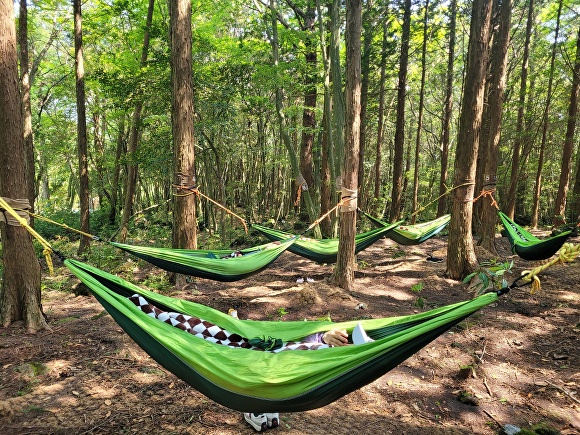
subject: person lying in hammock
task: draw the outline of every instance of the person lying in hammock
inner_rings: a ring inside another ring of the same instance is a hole
[[[333,329],[326,332],[321,332],[309,335],[301,340],[302,343],[315,343],[325,347],[344,346],[351,344],[348,337],[346,330],[337,329]],[[264,431],[269,428],[275,428],[279,426],[279,413],[244,413],[244,420],[258,432]],[[351,338],[353,344],[360,344],[373,341],[366,333],[359,322],[354,329]]]
[[[139,309],[150,316],[201,338],[220,345],[264,351],[276,352],[294,350],[312,350],[352,344],[360,344],[373,341],[366,333],[359,322],[353,330],[350,341],[346,330],[336,329],[312,334],[297,341],[284,343],[278,339],[260,337],[252,339],[248,339],[237,334],[233,333],[205,320],[180,313],[165,311],[150,303],[140,295],[136,294],[129,298]],[[244,413],[245,420],[257,431],[262,431],[268,428],[276,428],[279,424],[279,413]]]

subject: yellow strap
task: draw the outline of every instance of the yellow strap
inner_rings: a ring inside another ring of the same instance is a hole
[[[54,270],[51,255],[53,250],[49,243],[36,232],[28,223],[25,219],[18,215],[18,213],[0,196],[0,206],[10,213],[20,225],[26,229],[33,237],[37,239],[39,243],[43,246],[43,253],[45,257],[50,274],[54,274]]]
[[[573,262],[580,253],[580,245],[574,245],[571,243],[565,243],[558,252],[558,256],[548,262],[529,271],[522,272],[523,279],[526,283],[532,281],[532,289],[531,293],[533,294],[541,289],[540,281],[537,275],[554,265],[560,263]]]

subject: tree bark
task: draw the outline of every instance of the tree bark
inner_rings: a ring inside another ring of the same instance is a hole
[[[380,73],[379,96],[379,102],[377,128],[377,136],[375,150],[374,181],[374,198],[373,211],[377,212],[379,208],[379,202],[381,195],[381,172],[382,150],[384,139],[385,99],[385,90],[386,64],[388,44],[388,38],[387,40],[388,30],[387,21],[385,20],[382,27],[383,35],[382,40]]]
[[[558,191],[555,204],[553,225],[558,226],[564,224],[566,220],[565,210],[570,181],[572,166],[573,145],[575,129],[577,120],[578,102],[578,97],[580,89],[580,27],[577,34],[576,56],[575,64],[572,70],[572,81],[571,92],[568,110],[568,117],[567,128],[564,143],[562,161]]]
[[[128,145],[126,154],[128,158],[125,195],[125,199],[121,221],[121,230],[119,236],[120,241],[125,242],[128,230],[128,224],[133,211],[136,191],[138,167],[137,151],[141,132],[140,126],[143,108],[143,102],[140,98],[136,105],[132,115]],[[140,67],[144,68],[146,64],[148,56],[150,36],[150,31],[154,7],[154,0],[149,0],[145,31],[140,63]]]
[[[483,148],[480,152],[483,160],[482,183],[482,189],[492,189],[496,186],[503,105],[506,80],[506,74],[510,36],[512,0],[502,0],[499,13],[499,24],[497,33],[494,37],[491,60],[490,93],[488,98],[489,124],[486,136],[488,143],[482,144]],[[480,199],[481,203],[481,236],[480,245],[496,256],[495,240],[497,217],[497,209],[493,206],[491,197],[485,196]]]
[[[393,185],[392,186],[390,220],[395,222],[399,217],[401,212],[403,185],[404,139],[405,141],[405,108],[408,62],[410,33],[411,13],[411,0],[404,0],[404,10],[399,67],[398,83],[397,88],[397,105],[396,126],[394,142]]]
[[[77,118],[77,142],[79,173],[79,191],[80,213],[80,230],[86,233],[90,233],[89,185],[88,162],[88,147],[86,115],[84,71],[83,44],[82,33],[82,19],[81,0],[73,0],[74,18],[75,72],[76,78],[76,96]],[[90,246],[91,238],[81,235],[77,254],[81,255],[87,251]]]
[[[174,159],[173,166],[175,174],[183,174],[187,184],[195,184],[195,150],[192,63],[191,2],[187,0],[170,0],[170,32],[171,48],[172,124]],[[172,247],[180,249],[197,249],[197,235],[195,195],[175,196],[173,206],[173,214]],[[181,275],[175,275],[175,284],[179,287],[185,284],[185,277]]]
[[[0,170],[0,196],[14,199],[27,198],[28,190],[26,168],[23,129],[23,122],[19,89],[16,37],[16,30],[14,26],[14,8],[12,0],[0,0],[0,150],[0,167],[7,170]],[[48,326],[42,314],[41,297],[41,283],[40,266],[34,252],[31,238],[24,227],[0,223],[0,238],[2,245],[3,280],[0,289],[0,325],[5,328],[15,321],[22,320],[28,332],[35,332]]]
[[[455,162],[454,186],[458,186],[452,193],[453,198],[449,234],[447,264],[447,275],[453,279],[461,279],[474,270],[477,264],[472,235],[472,218],[476,163],[479,144],[483,107],[486,72],[489,54],[488,50],[489,42],[490,20],[492,8],[492,0],[474,0],[472,10],[469,45],[467,59],[466,77]]]
[[[445,102],[442,123],[442,133],[440,146],[441,172],[439,182],[439,193],[440,197],[438,202],[437,215],[439,217],[447,213],[449,200],[446,194],[448,187],[447,185],[448,175],[450,135],[450,129],[453,106],[453,87],[454,71],[455,53],[456,31],[457,0],[451,0],[450,7],[449,42],[448,60],[447,64],[446,81]]]
[[[542,136],[539,153],[538,162],[533,195],[533,203],[530,227],[537,228],[539,216],[540,201],[542,184],[542,175],[545,149],[546,145],[549,126],[549,112],[551,103],[556,54],[558,45],[560,19],[563,2],[564,1],[560,0],[558,4],[558,8],[554,41],[552,47],[552,51],[549,74],[546,102],[542,119]]]
[[[345,154],[342,182],[343,189],[356,192],[358,183],[359,147],[360,131],[361,89],[361,37],[362,15],[362,0],[347,0],[346,41],[346,97]],[[345,290],[352,290],[354,282],[354,274],[356,267],[355,255],[356,211],[356,200],[353,204],[347,204],[341,208],[339,244],[336,266],[333,275],[333,282]]]
[[[514,218],[516,206],[516,198],[520,169],[521,153],[524,131],[524,119],[527,84],[529,66],[530,46],[533,22],[534,20],[534,0],[529,0],[525,39],[521,72],[517,120],[510,175],[510,181],[507,201],[504,211],[512,220]]]
[[[424,101],[424,94],[426,75],[426,55],[427,49],[428,27],[429,0],[426,0],[424,8],[423,31],[422,53],[421,62],[421,82],[420,89],[417,128],[415,146],[414,175],[413,186],[413,214],[411,222],[412,224],[416,224],[416,213],[419,209],[418,202],[419,180],[419,172],[420,152],[422,125],[423,121]]]

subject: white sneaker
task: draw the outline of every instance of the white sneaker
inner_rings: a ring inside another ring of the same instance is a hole
[[[244,413],[244,417],[247,422],[258,432],[265,431],[268,427],[266,414]]]
[[[302,278],[299,278],[295,281],[300,284],[303,283],[304,283],[304,278],[300,277]]]
[[[277,413],[266,413],[267,423],[267,427],[270,428],[275,428],[279,426],[279,414]]]
[[[361,344],[375,341],[369,337],[363,328],[361,323],[359,322],[355,327],[353,330],[352,334],[352,338],[353,344]]]

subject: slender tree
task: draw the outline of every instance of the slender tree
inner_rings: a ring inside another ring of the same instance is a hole
[[[457,0],[451,0],[449,12],[449,46],[446,76],[445,97],[444,110],[442,120],[442,130],[440,146],[440,167],[441,169],[439,181],[439,193],[440,197],[438,203],[437,216],[441,216],[447,213],[448,207],[448,199],[445,195],[447,188],[448,171],[451,121],[453,106],[453,85],[455,57],[456,25],[457,5]]]
[[[404,0],[404,11],[401,44],[397,90],[397,106],[396,125],[394,145],[393,180],[391,200],[390,220],[393,221],[397,220],[401,213],[403,186],[404,143],[405,137],[405,107],[408,65],[411,18],[411,0]]]
[[[120,241],[125,241],[127,234],[129,221],[133,211],[137,182],[138,167],[137,154],[141,128],[140,127],[143,108],[143,101],[141,97],[137,102],[132,115],[129,138],[127,149],[128,162],[125,195],[125,200],[121,222],[121,231],[119,237]],[[140,67],[145,68],[148,56],[150,39],[150,29],[152,24],[152,20],[154,7],[154,0],[149,0],[143,43],[140,62]]]
[[[516,206],[516,196],[518,189],[518,184],[521,162],[521,154],[523,139],[527,134],[524,128],[525,108],[528,80],[530,49],[533,22],[534,20],[534,0],[529,0],[528,5],[528,10],[522,61],[519,92],[518,95],[518,111],[514,145],[513,148],[509,187],[507,201],[504,207],[506,215],[513,219],[515,214]]]
[[[561,169],[560,174],[559,185],[554,212],[554,220],[553,224],[557,226],[566,222],[566,217],[565,210],[570,181],[572,166],[573,144],[576,125],[577,121],[578,103],[578,97],[580,90],[580,27],[577,34],[576,49],[576,58],[574,67],[572,69],[572,82],[570,98],[568,109],[568,115],[567,128],[564,143]]]
[[[489,81],[489,93],[487,107],[489,123],[487,129],[486,134],[482,134],[482,140],[480,152],[483,169],[480,174],[480,182],[483,189],[495,188],[496,184],[503,106],[509,45],[510,41],[510,31],[512,4],[512,0],[502,0],[499,12],[497,31],[494,36],[490,66],[491,73]],[[490,252],[495,253],[495,240],[497,216],[497,212],[490,197],[484,196],[481,200],[481,236],[480,245]]]
[[[187,0],[170,0],[170,30],[171,52],[171,81],[173,152],[173,168],[177,177],[180,173],[183,178],[179,180],[190,186],[195,183],[195,151],[194,118],[193,83],[192,72],[192,21],[191,2]],[[178,195],[174,197],[173,211],[172,247],[180,249],[197,249],[197,229],[195,195]],[[178,274],[175,278],[175,284],[180,287],[185,283],[185,277]]]
[[[16,32],[14,24],[14,8],[12,0],[0,0],[0,150],[0,196],[13,199],[27,198],[27,167],[25,159],[25,150],[21,104],[18,81],[18,68],[16,42]],[[35,332],[47,326],[42,312],[40,282],[40,266],[34,252],[31,238],[26,230],[17,223],[9,224],[0,222],[0,237],[2,244],[3,279],[0,289],[0,325],[5,327],[18,320],[23,320],[28,332]]]
[[[418,209],[419,176],[420,149],[421,141],[421,134],[423,127],[424,97],[425,91],[426,71],[427,67],[426,62],[428,35],[429,0],[426,0],[424,8],[423,27],[422,55],[421,58],[421,80],[419,98],[419,102],[417,128],[415,146],[414,174],[413,185],[413,209],[412,224],[415,224],[416,220],[416,215],[415,213]]]
[[[84,65],[83,50],[82,17],[81,0],[73,0],[74,20],[74,31],[76,90],[77,124],[77,143],[79,175],[80,224],[81,232],[90,233],[89,187],[88,160],[88,146],[86,116]],[[81,236],[79,246],[78,253],[82,254],[89,248],[91,239],[85,236]]]
[[[354,282],[354,273],[356,266],[355,256],[356,210],[356,199],[358,179],[360,127],[361,93],[361,38],[362,16],[362,0],[347,0],[346,29],[346,93],[345,156],[342,181],[344,199],[351,198],[341,209],[339,246],[336,265],[333,276],[334,282],[345,290],[351,290]]]
[[[452,205],[448,247],[447,266],[447,274],[454,279],[460,279],[473,271],[477,264],[472,235],[472,219],[476,164],[480,135],[483,107],[486,71],[489,55],[488,51],[492,0],[473,0],[469,44],[467,58],[466,79],[460,119],[458,141],[455,158],[454,173],[454,184],[456,188],[452,194]]]
[[[549,121],[549,113],[552,99],[554,72],[555,68],[555,62],[557,51],[560,26],[560,22],[563,0],[560,0],[558,4],[555,33],[550,62],[549,77],[548,82],[546,102],[542,118],[542,137],[539,150],[538,163],[533,194],[533,201],[531,221],[530,226],[535,229],[538,225],[540,202],[542,183],[542,176],[545,152],[548,137]]]

